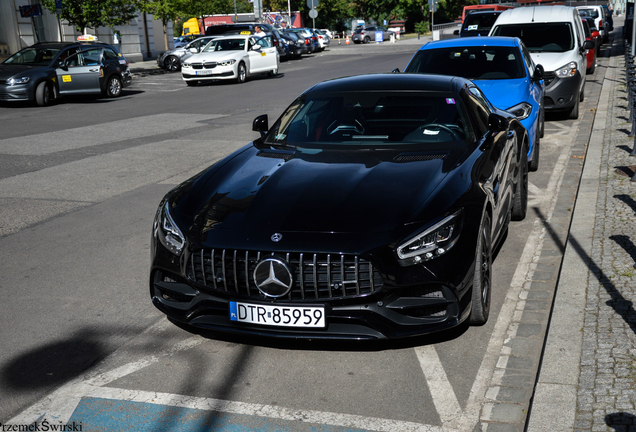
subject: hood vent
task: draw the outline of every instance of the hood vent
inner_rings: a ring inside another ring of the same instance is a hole
[[[439,159],[444,159],[449,153],[403,153],[396,156],[393,160],[399,163],[408,162],[427,161]]]
[[[257,156],[271,158],[284,159],[286,162],[294,157],[294,153],[285,152],[267,151],[262,151],[258,153],[257,152]]]

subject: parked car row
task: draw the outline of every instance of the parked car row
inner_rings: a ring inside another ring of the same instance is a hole
[[[175,44],[175,48],[159,54],[157,61],[157,66],[173,72],[180,70],[183,62],[191,56],[202,52],[210,41],[221,36],[238,35],[255,35],[257,26],[267,35],[271,37],[271,42],[278,52],[281,61],[298,58],[305,54],[309,54],[325,50],[330,44],[330,37],[321,29],[298,28],[286,29],[282,31],[275,29],[270,24],[248,23],[228,24],[209,26],[205,35],[195,35],[190,37],[190,42],[180,47]]]

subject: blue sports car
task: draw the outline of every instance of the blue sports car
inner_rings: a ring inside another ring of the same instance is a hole
[[[543,70],[542,65],[535,65],[522,41],[518,38],[506,37],[469,37],[463,38],[430,42],[421,47],[406,67],[405,73],[418,73],[459,76],[472,80],[485,94],[492,104],[515,115],[528,132],[530,143],[528,155],[529,169],[534,172],[538,169],[539,159],[540,140],[544,132],[544,118],[543,99],[544,95]]]

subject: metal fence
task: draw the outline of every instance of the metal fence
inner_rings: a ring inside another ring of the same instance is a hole
[[[456,38],[459,37],[453,33],[456,30],[461,30],[461,22],[457,21],[457,22],[441,24],[432,26],[432,32],[433,40],[440,40]]]

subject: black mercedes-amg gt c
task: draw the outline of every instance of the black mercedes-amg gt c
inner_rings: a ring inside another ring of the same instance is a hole
[[[262,136],[170,191],[159,205],[153,228],[151,251],[150,294],[154,305],[178,323],[219,331],[286,338],[373,339],[399,338],[448,329],[468,320],[473,326],[486,323],[490,308],[493,248],[501,241],[511,219],[524,219],[527,206],[528,134],[513,115],[494,108],[472,82],[458,77],[406,74],[373,74],[331,80],[313,86],[294,101],[270,128],[266,114],[255,118],[252,128]]]

